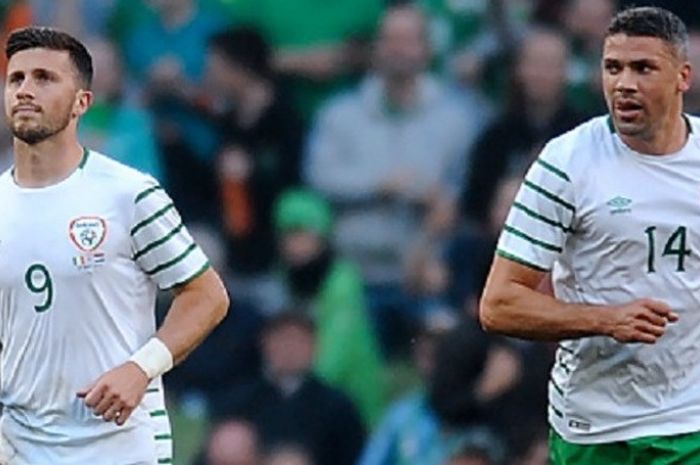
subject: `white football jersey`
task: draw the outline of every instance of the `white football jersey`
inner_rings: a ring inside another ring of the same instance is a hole
[[[549,142],[528,172],[508,217],[498,245],[497,254],[536,269],[552,271],[556,297],[567,302],[598,305],[623,304],[638,298],[650,298],[666,301],[680,317],[654,345],[617,343],[613,338],[600,336],[560,342],[549,385],[550,424],[566,440],[577,443],[601,443],[654,435],[671,435],[700,430],[700,136],[700,121],[692,117],[686,118],[690,132],[686,145],[676,153],[660,156],[645,155],[631,150],[616,134],[608,117],[598,117]]]
[[[172,461],[170,428],[160,378],[152,381],[143,401],[123,427],[94,416],[75,392],[95,381],[101,374],[123,363],[156,332],[154,310],[157,288],[167,289],[190,281],[207,269],[208,261],[186,230],[171,200],[153,178],[120,164],[94,151],[86,151],[80,167],[62,182],[44,188],[19,188],[9,170],[0,176],[0,343],[0,402],[4,405],[3,432],[14,450],[11,465],[114,464],[164,464]]]

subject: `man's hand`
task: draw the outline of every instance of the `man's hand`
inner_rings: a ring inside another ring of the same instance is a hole
[[[95,414],[103,417],[105,421],[113,421],[118,425],[123,425],[136,407],[140,404],[149,383],[146,373],[137,365],[133,362],[127,362],[101,375],[92,385],[84,388],[77,392],[77,396],[85,399],[85,403],[89,408],[93,409]]]
[[[610,308],[607,334],[619,342],[628,343],[640,342],[650,344],[655,343],[665,332],[667,323],[678,321],[678,316],[666,303],[650,299],[639,299],[623,305]]]

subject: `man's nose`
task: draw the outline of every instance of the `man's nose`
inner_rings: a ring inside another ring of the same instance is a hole
[[[636,92],[638,87],[636,75],[632,71],[625,67],[620,73],[616,82],[615,90],[623,92]]]

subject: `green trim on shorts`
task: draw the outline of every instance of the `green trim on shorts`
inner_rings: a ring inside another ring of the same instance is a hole
[[[550,459],[553,465],[590,465],[594,464],[617,465],[657,465],[700,464],[700,432],[666,436],[654,436],[609,443],[584,445],[571,443],[563,439],[558,433],[550,429]]]

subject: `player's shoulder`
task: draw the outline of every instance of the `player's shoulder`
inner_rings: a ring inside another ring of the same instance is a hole
[[[83,169],[89,179],[109,188],[128,197],[135,198],[140,192],[151,187],[158,186],[158,181],[151,176],[111,158],[99,152],[93,150],[89,150],[85,158]]]
[[[591,162],[595,154],[605,150],[603,149],[612,139],[614,134],[609,117],[606,115],[593,117],[570,130],[550,140],[543,149],[539,158],[556,166],[567,167],[573,170],[572,165]]]

